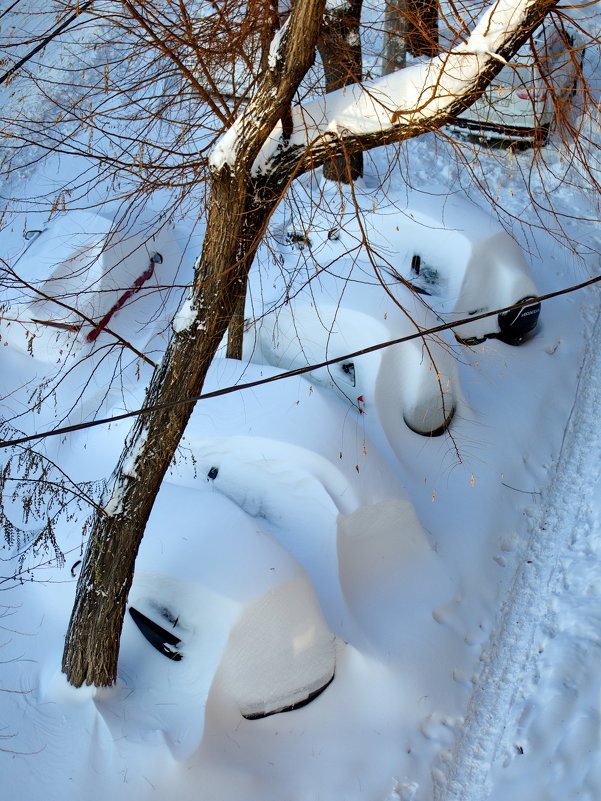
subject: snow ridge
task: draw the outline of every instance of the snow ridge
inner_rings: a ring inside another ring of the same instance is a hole
[[[502,741],[514,700],[532,672],[537,655],[534,645],[535,638],[547,614],[554,578],[561,558],[569,552],[573,532],[586,527],[591,503],[597,490],[601,460],[601,439],[598,422],[601,417],[601,312],[595,322],[581,370],[575,399],[567,425],[555,471],[531,524],[529,541],[502,610],[499,627],[480,657],[482,669],[470,702],[462,731],[455,744],[452,758],[443,769],[435,772],[434,801],[483,801],[491,792],[490,770]]]

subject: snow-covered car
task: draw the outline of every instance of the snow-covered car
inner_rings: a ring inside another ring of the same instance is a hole
[[[51,361],[77,343],[77,347],[92,343],[108,328],[138,347],[143,347],[161,325],[166,326],[169,318],[169,288],[175,281],[182,264],[182,254],[175,231],[163,225],[152,236],[140,221],[120,229],[109,216],[82,210],[68,212],[47,223],[25,230],[23,247],[11,258],[7,258],[8,267],[3,272],[0,290],[2,303],[11,310],[2,328],[2,338],[25,351],[33,349],[36,357]]]
[[[309,577],[298,562],[270,535],[257,519],[248,515],[222,494],[200,481],[195,488],[180,487],[165,481],[158,496],[143,543],[129,597],[119,660],[119,674],[124,698],[108,698],[102,711],[109,718],[111,703],[125,704],[133,727],[148,695],[157,700],[156,724],[181,753],[194,751],[203,736],[206,700],[215,690],[224,715],[252,720],[296,709],[317,698],[333,680],[336,668],[337,640],[326,624]]]
[[[503,68],[478,100],[458,117],[453,127],[465,131],[483,140],[528,145],[545,141],[557,114],[574,93],[577,85],[582,55],[573,51],[573,39],[567,32],[552,25],[545,25],[537,29],[531,41],[521,48],[509,64]]]
[[[285,275],[290,276],[285,295],[272,295],[272,308],[284,304],[284,310],[293,309],[304,295],[317,311],[318,316],[323,305],[358,309],[389,325],[406,326],[406,315],[394,307],[393,301],[408,308],[410,317],[421,313],[420,325],[425,326],[458,321],[453,330],[458,341],[471,345],[494,337],[514,346],[521,343],[535,330],[540,314],[538,292],[522,249],[499,221],[461,194],[430,194],[414,191],[408,195],[406,205],[345,212],[336,220],[325,214],[316,214],[306,228],[292,221],[281,235]],[[421,297],[422,303],[409,300],[407,288],[412,288]],[[525,303],[519,310],[494,312],[520,303]],[[273,337],[273,348],[279,340],[279,330]],[[329,283],[325,298],[323,287],[326,278]],[[357,338],[361,330],[359,323],[354,329]],[[426,321],[428,306],[434,313]],[[300,293],[297,288],[306,284]]]
[[[396,293],[395,284],[408,282],[445,322],[460,321],[453,329],[456,339],[463,344],[474,345],[495,337],[510,345],[521,345],[537,326],[541,309],[538,292],[522,249],[498,221],[471,202],[459,196],[440,198],[423,197],[413,199],[411,208],[399,215],[394,230],[390,232],[390,243],[397,251],[383,269],[393,281],[387,285]],[[522,304],[518,309],[495,312],[515,305]]]
[[[384,418],[393,406],[398,417],[397,426],[403,422],[414,432],[426,436],[440,436],[452,422],[459,385],[453,357],[441,343],[431,339],[424,341],[419,337],[368,354],[343,358],[370,345],[414,335],[418,330],[410,318],[404,316],[379,287],[372,287],[371,293],[361,282],[357,273],[357,293],[349,291],[340,306],[335,302],[336,283],[334,279],[334,296],[311,304],[306,297],[261,320],[256,332],[258,347],[255,351],[255,358],[284,369],[294,369],[319,364],[329,359],[340,359],[333,364],[313,369],[305,375],[310,382],[329,388],[356,407],[360,414],[376,411],[384,426]],[[422,327],[435,326],[435,318],[422,309],[418,314],[427,321]],[[379,311],[372,308],[368,314],[362,308],[369,295],[377,295],[372,301]],[[413,300],[408,292],[404,305],[409,306]]]

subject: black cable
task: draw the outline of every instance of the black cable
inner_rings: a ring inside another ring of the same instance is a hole
[[[17,5],[22,1],[20,0],[15,0],[10,6],[1,13],[0,14],[0,19],[6,15],[8,13]]]
[[[532,297],[509,306],[416,332],[406,336],[367,347],[363,349],[300,368],[277,374],[277,375],[227,387],[193,397],[142,408],[121,414],[84,423],[76,424],[11,440],[0,442],[0,448],[18,445],[35,440],[68,433],[110,423],[160,410],[216,397],[274,382],[287,378],[297,376],[391,346],[431,335],[498,314],[517,309],[573,292],[585,288],[601,281],[601,275],[581,283],[536,297]]]
[[[39,42],[29,53],[24,56],[17,62],[6,72],[0,78],[0,86],[22,66],[36,54],[46,47],[46,45],[62,32],[93,3],[93,0],[86,0],[79,8],[58,26],[54,31]],[[12,7],[21,0],[16,0]]]

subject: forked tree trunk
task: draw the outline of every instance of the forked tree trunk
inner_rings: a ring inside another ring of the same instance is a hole
[[[176,317],[172,339],[146,393],[145,404],[153,409],[137,418],[112,479],[112,496],[104,501],[106,515],[96,514],[77,586],[76,599],[66,637],[62,666],[69,682],[76,687],[85,683],[108,687],[116,680],[120,636],[137,554],[155,498],[195,405],[181,400],[199,396],[206,374],[245,288],[246,276],[273,209],[280,200],[292,169],[283,171],[282,181],[265,179],[260,187],[252,180],[254,160],[279,119],[285,114],[302,79],[313,62],[325,0],[296,0],[285,30],[273,50],[258,88],[221,153],[213,163],[208,218],[202,253],[195,269],[194,280],[189,299],[189,320],[185,321],[181,313]]]
[[[360,38],[360,23],[362,0],[345,0],[334,8],[326,12],[318,45],[320,55],[322,60],[327,93],[361,81],[362,77],[362,54]],[[351,154],[327,160],[323,168],[324,177],[338,182],[349,183],[363,175],[363,155],[360,151]]]
[[[120,635],[136,557],[153,503],[194,407],[194,403],[184,403],[154,410],[137,418],[111,481],[112,496],[103,499],[106,516],[97,516],[88,544],[77,587],[76,599],[67,634],[62,667],[70,683],[76,686],[91,684],[107,686],[115,682]],[[266,202],[249,209],[246,200],[254,195],[248,185],[221,177],[213,181],[207,230],[202,256],[195,274],[195,289],[190,301],[195,314],[189,326],[175,332],[161,364],[154,373],[145,401],[147,406],[159,406],[199,395],[208,369],[246,285],[246,273],[274,205]]]

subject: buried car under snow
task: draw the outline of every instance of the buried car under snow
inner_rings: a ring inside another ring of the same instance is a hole
[[[44,360],[55,361],[63,351],[93,343],[105,331],[110,331],[139,347],[144,347],[151,338],[164,327],[174,310],[169,288],[175,281],[183,259],[176,232],[164,225],[151,234],[138,218],[134,224],[119,228],[110,217],[86,211],[76,210],[67,212],[49,223],[24,231],[25,244],[13,259],[8,258],[9,267],[2,276],[2,302],[11,309],[2,328],[2,336],[11,344]]]
[[[299,563],[282,548],[262,525],[221,494],[202,484],[193,489],[165,482],[158,496],[141,549],[128,602],[119,658],[119,693],[101,700],[98,707],[109,724],[122,728],[121,734],[132,734],[150,715],[154,729],[162,730],[174,753],[180,758],[194,752],[203,736],[205,708],[209,694],[218,694],[220,714],[213,726],[239,725],[240,717],[252,720],[296,709],[316,699],[332,682],[336,667],[337,640],[326,624],[309,578]],[[145,704],[150,695],[155,704]]]
[[[392,407],[400,412],[399,418],[414,432],[426,436],[442,435],[454,416],[459,386],[454,358],[443,342],[430,338],[413,337],[420,330],[436,325],[436,320],[425,306],[417,307],[410,292],[402,302],[413,310],[406,316],[378,285],[369,286],[364,272],[355,265],[352,278],[340,283],[339,276],[324,272],[310,289],[310,294],[300,293],[294,302],[260,319],[248,338],[248,356],[288,370],[315,365],[306,375],[309,381],[332,389],[361,413],[376,410],[384,429],[391,426],[385,420]],[[405,337],[410,339],[374,352],[352,356],[367,346]],[[336,360],[331,364],[320,366],[325,360]]]
[[[511,61],[502,69],[483,94],[465,111],[457,117],[452,129],[465,132],[485,143],[511,145],[521,147],[544,143],[556,119],[567,112],[569,102],[576,90],[581,72],[582,50],[574,47],[574,39],[564,28],[555,24],[541,26],[534,34],[531,41],[521,48]]]
[[[339,297],[335,302],[343,309],[355,281],[363,310],[369,314],[373,298],[386,292],[402,305],[406,305],[406,287],[412,288],[436,314],[436,324],[458,321],[453,330],[459,342],[472,345],[490,338],[497,338],[511,345],[521,344],[536,328],[540,312],[538,293],[522,249],[498,221],[461,194],[441,195],[413,191],[404,204],[372,210],[357,209],[337,216],[315,215],[306,230],[296,222],[284,226],[282,253],[289,280],[285,295],[292,297],[305,282],[304,296],[314,296],[316,306],[321,304],[319,282],[325,273],[338,276]],[[522,303],[517,310],[495,312]],[[273,307],[287,299],[273,297]],[[382,309],[375,309],[381,320]],[[400,319],[398,310],[393,316]]]
[[[311,239],[304,243],[298,265],[292,251],[290,269],[291,281],[284,291],[291,296],[284,304],[276,296],[269,307],[266,291],[261,295],[266,307],[247,334],[245,345],[247,358],[286,369],[309,369],[305,376],[310,382],[329,388],[371,420],[374,411],[384,429],[397,427],[396,418],[418,435],[440,436],[452,421],[457,404],[459,385],[454,357],[444,340],[420,337],[419,332],[435,326],[438,322],[428,307],[416,294],[399,287],[404,296],[400,302],[385,291],[373,270],[360,259],[348,255],[352,249],[351,234],[345,230],[336,232],[336,238],[326,236],[322,246],[314,249]],[[393,345],[367,353],[358,353],[368,346],[403,339]],[[315,269],[315,263],[322,255],[329,267]],[[384,421],[392,408],[395,423]],[[282,286],[278,276],[273,286]]]
[[[198,412],[185,436],[189,457],[176,464],[158,494],[138,556],[121,643],[118,690],[97,699],[97,707],[116,735],[132,737],[149,728],[162,732],[175,758],[186,758],[198,749],[206,731],[206,745],[233,733],[259,738],[270,730],[255,720],[286,713],[287,722],[271,723],[275,729],[294,725],[287,714],[311,705],[301,713],[302,729],[329,716],[338,682],[348,682],[350,661],[363,649],[383,648],[387,655],[405,653],[407,639],[417,632],[411,620],[400,626],[389,608],[424,592],[435,606],[453,597],[453,585],[409,499],[385,459],[368,444],[365,466],[344,476],[337,453],[303,450],[293,442],[300,436],[299,423],[315,417],[314,394],[309,394],[292,412],[286,404],[273,405],[261,415],[264,427],[293,424],[288,443],[254,436],[206,438],[206,424],[214,421],[219,432],[229,416],[236,430],[258,429],[260,404],[225,398],[229,408],[222,413],[218,402]],[[340,409],[330,393],[324,393],[318,408],[325,416],[324,427],[334,428]],[[346,707],[361,717],[372,714],[362,693],[346,699]],[[420,638],[430,637],[436,626],[429,607],[419,624]],[[112,431],[109,439],[115,445],[120,438]],[[89,474],[96,465],[81,466]]]

